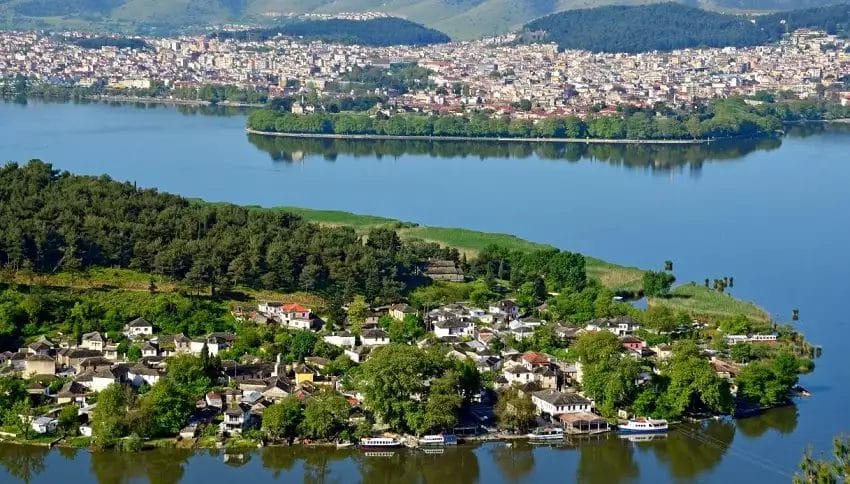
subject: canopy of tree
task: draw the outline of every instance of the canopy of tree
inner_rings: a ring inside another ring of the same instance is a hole
[[[279,35],[299,37],[310,40],[320,40],[328,42],[374,46],[409,45],[424,45],[445,43],[451,40],[448,36],[441,32],[398,17],[387,17],[364,20],[334,19],[320,20],[306,20],[289,23],[277,27],[231,32],[218,32],[212,35],[221,38],[236,38],[242,40],[265,40]]]
[[[850,24],[850,6],[843,4],[758,16],[752,19],[742,16],[712,12],[676,3],[664,3],[638,6],[609,6],[560,12],[530,22],[524,28],[526,40],[554,42],[562,49],[577,49],[598,52],[621,52],[634,53],[658,50],[665,51],[688,48],[733,46],[740,47],[759,45],[779,40],[784,33],[800,28],[815,28],[838,34],[846,33]]]
[[[451,115],[394,114],[388,117],[354,113],[335,113],[321,112],[299,115],[273,109],[263,109],[252,111],[248,119],[248,127],[256,131],[314,134],[367,135],[442,137],[465,137],[597,139],[685,139],[698,138],[757,137],[773,134],[782,129],[782,122],[797,119],[823,119],[846,115],[850,109],[819,102],[768,102],[763,104],[749,103],[743,98],[715,99],[702,109],[678,112],[667,109],[640,109],[622,105],[618,114],[592,115],[585,119],[574,117],[550,118],[534,123],[524,120],[473,113],[462,117]]]

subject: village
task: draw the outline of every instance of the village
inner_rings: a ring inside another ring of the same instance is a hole
[[[369,448],[456,442],[456,436],[466,439],[487,439],[526,436],[517,429],[537,427],[528,438],[547,440],[562,439],[564,435],[601,433],[614,430],[619,419],[621,432],[629,431],[622,423],[645,422],[664,427],[651,432],[666,432],[667,421],[637,418],[626,409],[619,409],[616,416],[601,414],[594,400],[583,393],[585,367],[569,350],[583,335],[605,333],[618,340],[620,356],[641,363],[643,370],[634,382],[638,387],[652,381],[652,372],[674,356],[672,344],[648,344],[644,325],[631,316],[597,318],[580,325],[552,322],[524,314],[515,300],[503,299],[479,307],[464,301],[428,309],[417,309],[404,303],[369,309],[344,329],[333,330],[310,308],[297,303],[262,301],[253,306],[234,306],[232,315],[239,325],[252,325],[290,334],[311,333],[340,355],[335,360],[310,354],[296,361],[285,361],[280,354],[261,358],[246,354],[234,359],[222,358],[237,343],[238,335],[224,331],[199,337],[160,334],[155,322],[139,318],[129,321],[116,339],[99,332],[83,333],[79,341],[66,337],[51,340],[43,336],[21,349],[0,353],[0,365],[4,378],[24,378],[33,407],[48,411],[19,415],[34,436],[48,439],[59,431],[62,408],[74,408],[78,417],[73,429],[86,439],[92,437],[91,415],[97,406],[98,394],[118,385],[143,394],[168,374],[169,363],[182,356],[219,362],[209,390],[197,402],[178,434],[171,437],[183,442],[195,443],[200,436],[213,436],[217,446],[231,437],[262,436],[264,410],[293,396],[305,403],[324,391],[344,397],[347,406],[346,425],[360,429],[360,444]],[[348,368],[360,365],[389,345],[415,346],[475,369],[479,383],[464,404],[454,427],[421,438],[400,436],[378,418],[365,402],[364,393],[338,372],[328,371],[341,360],[347,360]],[[529,405],[528,425],[510,429],[493,414],[500,396],[511,391]],[[734,392],[734,380],[742,366],[723,352],[702,344],[700,351],[717,377],[729,383]],[[772,332],[760,334],[725,334],[725,345],[776,345],[779,335]],[[394,340],[387,326],[404,321],[422,327],[421,336],[407,345]],[[557,346],[565,349],[556,355],[537,350],[533,342],[543,330],[557,339]],[[695,321],[692,328],[680,327],[675,331],[686,332],[708,326]],[[331,443],[351,445],[353,434],[347,440],[336,437]],[[133,348],[124,354],[118,348]]]

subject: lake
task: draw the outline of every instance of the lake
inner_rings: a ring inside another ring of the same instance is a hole
[[[801,379],[814,396],[754,418],[684,427],[659,440],[635,443],[614,436],[557,448],[488,444],[447,450],[443,455],[401,452],[389,457],[374,457],[351,451],[268,448],[238,456],[204,452],[193,454],[171,450],[131,454],[75,452],[0,446],[0,481],[52,482],[75,475],[89,482],[203,482],[250,478],[259,483],[279,478],[312,482],[420,482],[667,481],[788,482],[808,444],[828,452],[833,435],[850,430],[846,415],[850,407],[850,368],[840,349],[850,333],[843,303],[850,290],[850,127],[818,125],[792,128],[786,138],[699,146],[628,146],[507,143],[357,142],[271,138],[246,135],[244,115],[215,111],[205,114],[184,108],[29,103],[0,105],[0,160],[44,159],[60,169],[113,178],[205,200],[269,206],[299,206],[380,215],[419,223],[509,233],[624,264],[659,269],[670,259],[680,283],[733,275],[735,296],[757,302],[782,322],[790,319],[792,309],[800,308],[799,328],[824,350],[815,372]]]

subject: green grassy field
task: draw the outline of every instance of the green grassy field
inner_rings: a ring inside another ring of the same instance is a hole
[[[455,248],[471,257],[488,245],[499,245],[514,250],[534,250],[552,246],[525,240],[509,234],[481,232],[467,229],[424,226],[383,217],[353,214],[348,212],[287,207],[271,208],[249,207],[258,210],[283,210],[295,213],[314,223],[337,226],[350,226],[362,234],[371,228],[384,226],[396,228],[402,238],[424,240]],[[36,274],[20,273],[0,273],[0,280],[24,284],[81,289],[110,289],[147,292],[152,280],[158,292],[189,291],[186,286],[163,277],[126,269],[97,268],[81,273]],[[651,298],[649,304],[662,304],[678,311],[685,311],[696,317],[714,320],[742,313],[754,319],[765,321],[770,319],[769,315],[754,303],[739,300],[731,296],[697,285],[688,284],[674,288],[670,298]],[[587,276],[615,292],[639,292],[642,288],[643,269],[623,266],[586,256]],[[315,307],[322,306],[324,301],[314,295],[303,293],[289,294],[272,291],[261,291],[238,287],[233,294],[241,294],[241,300],[234,299],[231,303],[235,304],[246,299],[297,302]]]
[[[719,292],[703,286],[694,284],[687,284],[674,288],[669,298],[650,298],[649,305],[661,304],[677,311],[683,311],[700,316],[704,318],[714,320],[727,318],[739,314],[743,314],[752,319],[762,321],[769,321],[770,317],[768,313],[754,303],[737,299],[728,294]]]

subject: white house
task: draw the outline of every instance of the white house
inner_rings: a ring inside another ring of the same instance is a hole
[[[103,351],[104,345],[104,340],[99,332],[90,332],[82,335],[81,344],[80,346],[84,348],[96,351]]]
[[[41,416],[34,418],[31,424],[32,429],[38,434],[51,433],[55,431],[58,425],[57,419],[51,417],[45,416]]]
[[[327,343],[336,346],[345,348],[346,347],[350,348],[355,346],[356,342],[356,337],[351,333],[347,331],[340,331],[331,333],[323,337],[323,340]]]
[[[90,389],[96,392],[99,392],[105,389],[110,385],[119,381],[112,371],[108,368],[101,368],[95,372],[92,376]]]
[[[434,324],[434,333],[438,338],[455,337],[472,337],[475,326],[473,322],[459,319],[445,319]]]
[[[504,300],[492,305],[488,308],[488,312],[493,315],[510,319],[516,319],[519,315],[519,307],[515,302],[508,300]]]
[[[592,408],[591,401],[575,393],[569,392],[562,392],[552,389],[548,389],[532,393],[532,401],[539,412],[548,414],[554,416],[570,413],[590,412]]]
[[[126,325],[124,329],[124,333],[128,338],[145,337],[153,335],[153,325],[149,322],[142,318],[137,318]]]
[[[127,375],[127,379],[132,386],[138,387],[145,383],[150,386],[152,386],[160,380],[160,374],[157,370],[138,364],[128,369]]]
[[[361,341],[364,346],[368,346],[370,347],[386,345],[390,343],[390,339],[388,334],[384,331],[380,329],[369,329],[371,330],[366,330],[361,333]]]
[[[272,317],[280,321],[282,325],[290,328],[307,330],[311,329],[313,324],[311,316],[311,309],[298,304],[286,304],[278,302],[261,302],[258,306],[258,311],[267,316]]]
[[[219,427],[221,432],[233,435],[234,434],[239,435],[247,428],[250,422],[250,414],[242,405],[231,405],[224,413],[224,418]]]

